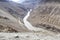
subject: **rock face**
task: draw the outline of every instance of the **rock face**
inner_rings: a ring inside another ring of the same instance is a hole
[[[42,28],[48,30],[55,32],[58,31],[56,32],[60,32],[59,29],[60,31],[60,5],[59,7],[60,3],[55,3],[55,6],[54,3],[46,3],[44,4],[39,4],[41,5],[37,7],[39,8],[34,9],[31,13],[31,15],[28,20],[30,21],[33,26]],[[48,26],[47,27],[47,25],[48,25]]]
[[[8,12],[15,17],[17,17],[18,14],[18,17],[22,17],[22,18],[26,15],[27,9],[22,5],[17,3],[11,2],[0,2],[0,9],[1,9]]]

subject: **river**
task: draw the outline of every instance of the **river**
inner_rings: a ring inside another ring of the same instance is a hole
[[[32,11],[32,9],[30,9],[30,12],[29,10],[27,14],[24,18],[23,21],[26,28],[32,31],[39,31],[43,30],[43,29],[35,27],[28,21],[27,20],[30,15],[30,14]]]

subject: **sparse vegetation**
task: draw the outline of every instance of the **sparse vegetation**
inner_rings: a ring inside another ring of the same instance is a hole
[[[7,17],[0,16],[0,19],[4,19],[9,20]]]
[[[0,23],[0,32],[17,32],[17,31],[11,28],[6,25],[1,24],[3,25],[1,25]]]
[[[56,33],[60,33],[60,29],[54,26],[48,25],[50,24],[46,24],[40,23],[42,24],[37,24],[34,26],[38,27],[51,31]]]

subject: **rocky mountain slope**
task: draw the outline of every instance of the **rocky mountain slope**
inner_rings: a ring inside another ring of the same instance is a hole
[[[2,27],[3,30],[5,30],[6,29],[6,32],[8,32],[8,30],[14,29],[12,30],[13,32],[17,31],[16,32],[22,32],[22,31],[27,31],[27,29],[26,28],[24,28],[24,24],[22,23],[23,21],[22,20],[26,14],[27,12],[27,8],[24,7],[23,5],[20,4],[18,4],[14,2],[0,2],[0,24],[1,26],[0,27]],[[21,24],[19,24],[19,19]],[[4,32],[4,31],[0,30],[1,32]],[[5,27],[7,27],[7,29]],[[13,31],[13,30],[15,30],[15,31]],[[9,31],[10,33],[11,31]],[[9,28],[11,28],[9,29]]]
[[[49,31],[59,33],[60,31],[60,5],[59,7],[60,3],[55,3],[51,2],[53,3],[45,3],[41,4],[36,8],[32,11],[30,17],[28,19],[31,23],[32,25],[36,27],[45,29]]]

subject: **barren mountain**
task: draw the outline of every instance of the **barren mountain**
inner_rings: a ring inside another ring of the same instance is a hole
[[[14,32],[24,32],[29,31],[25,26],[23,22],[23,19],[26,15],[30,8],[34,9],[33,10],[30,15],[28,19],[29,22],[34,26],[38,28],[41,28],[48,31],[59,33],[60,31],[60,26],[59,28],[60,24],[59,26],[60,22],[60,5],[59,7],[60,3],[55,2],[57,3],[54,2],[48,3],[49,2],[38,4],[41,2],[37,0],[38,1],[35,0],[31,1],[33,0],[28,0],[24,2],[23,1],[23,5],[21,4],[20,4],[13,2],[0,2],[0,25],[3,26],[3,30],[1,28],[2,31],[1,32],[4,30],[6,31],[4,32],[11,32],[7,30],[12,30],[13,31],[14,29]],[[5,28],[6,26],[7,28],[8,29]],[[20,20],[20,24],[19,22]],[[37,6],[36,7],[36,5],[37,5]],[[30,7],[29,8],[29,6],[30,6]]]
[[[56,3],[52,2],[53,3],[45,3],[41,4],[31,12],[30,17],[29,16],[28,20],[32,25],[36,27],[45,29],[46,30],[58,33],[60,32],[60,3]]]
[[[22,20],[26,14],[27,12],[27,8],[24,7],[23,5],[14,2],[0,2],[0,24],[1,26],[0,27],[2,27],[2,29],[0,30],[1,32],[4,32],[3,30],[5,30],[6,32],[8,32],[8,30],[11,30],[11,31],[9,31],[10,32],[12,31],[15,32],[16,31],[17,32],[27,31],[27,29],[26,28],[24,28],[24,25]],[[19,24],[19,19],[21,24]],[[5,27],[7,27],[7,29]],[[12,28],[13,30],[11,30]],[[13,31],[14,29],[15,31]],[[2,30],[2,29],[4,29]],[[6,30],[5,29],[6,29]]]

